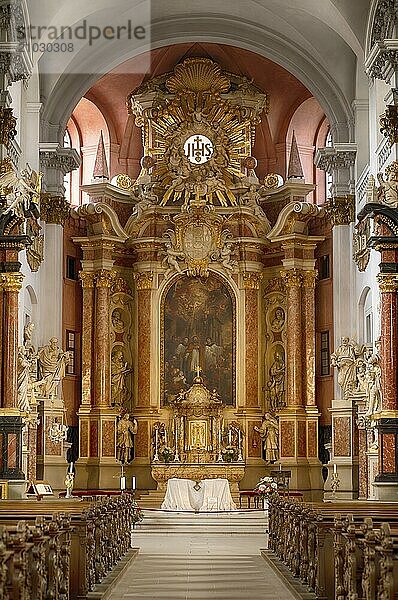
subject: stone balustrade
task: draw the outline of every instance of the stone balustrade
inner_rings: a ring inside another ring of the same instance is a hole
[[[40,502],[24,501],[2,502],[0,506],[0,598],[7,600],[35,600],[44,599],[55,600],[82,599],[100,583],[131,547],[132,515],[132,495],[124,494],[120,496],[89,498],[79,501],[58,500]]]
[[[275,495],[269,500],[269,550],[282,562],[287,566],[291,573],[316,594],[318,600],[388,600],[398,597],[398,511],[395,503],[365,502],[351,501],[335,503],[307,503],[297,502]],[[348,516],[341,518],[343,511]]]

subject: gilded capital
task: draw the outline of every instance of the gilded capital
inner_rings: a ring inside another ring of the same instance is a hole
[[[94,286],[94,280],[95,276],[93,272],[80,271],[79,273],[79,277],[81,281],[82,287],[84,289],[93,288]]]
[[[114,271],[107,270],[105,269],[101,269],[95,273],[95,283],[97,288],[106,288],[110,289],[112,286],[116,275]]]
[[[64,226],[65,222],[70,215],[70,205],[64,196],[59,196],[48,193],[41,194],[40,203],[40,210],[41,218],[48,224],[58,224]]]
[[[333,226],[344,225],[348,225],[355,220],[355,200],[353,195],[347,195],[343,196],[337,196],[330,199],[325,206],[326,213],[330,219]]]
[[[6,292],[19,292],[21,288],[24,277],[22,273],[16,272],[11,272],[9,273],[2,273],[0,276],[0,285],[2,289]]]
[[[148,290],[152,289],[153,284],[154,274],[152,271],[146,271],[144,272],[138,272],[134,273],[134,279],[136,282],[137,290]]]
[[[281,271],[281,276],[285,284],[286,288],[290,288],[301,287],[303,276],[301,271],[297,269],[289,269],[291,270]]]
[[[304,270],[302,274],[304,287],[313,289],[315,288],[316,280],[318,276],[318,272],[315,270]]]
[[[262,279],[262,273],[254,272],[247,272],[243,273],[243,288],[246,289],[258,290],[260,288],[260,284]]]
[[[379,285],[380,291],[383,293],[396,293],[398,290],[398,276],[395,274],[388,274],[380,273],[377,278]]]

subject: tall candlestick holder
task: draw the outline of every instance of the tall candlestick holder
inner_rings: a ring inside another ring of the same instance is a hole
[[[156,427],[155,432],[155,453],[153,458],[153,462],[159,462],[158,447],[158,430]]]
[[[336,498],[336,494],[340,486],[340,484],[341,482],[337,471],[334,471],[331,476],[331,489],[333,497],[334,500]]]

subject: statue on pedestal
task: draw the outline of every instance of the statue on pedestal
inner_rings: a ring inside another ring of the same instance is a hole
[[[117,425],[117,431],[116,454],[118,460],[124,464],[129,463],[133,459],[132,452],[134,448],[134,440],[133,436],[137,434],[138,428],[138,423],[134,416],[131,420],[129,414],[125,413],[120,419]]]
[[[269,413],[265,413],[262,422],[261,427],[254,426],[254,430],[258,432],[263,442],[264,453],[265,455],[265,460],[272,463],[278,459],[279,447],[279,425],[277,419]]]
[[[274,361],[269,370],[269,374],[270,378],[267,384],[269,406],[272,412],[275,412],[284,406],[285,406],[285,372],[286,368],[284,358],[281,352],[276,351],[274,354]]]
[[[35,386],[39,391],[39,396],[46,398],[53,398],[56,394],[59,383],[64,378],[66,366],[70,362],[71,353],[62,351],[59,347],[57,338],[52,337],[47,345],[41,348],[38,354],[39,378]]]
[[[111,361],[111,394],[112,404],[118,407],[122,407],[128,399],[129,393],[126,383],[126,377],[131,371],[131,369],[126,361],[125,362],[123,351],[118,349],[112,354]]]
[[[350,341],[348,337],[343,337],[341,345],[331,355],[331,366],[338,369],[338,382],[343,392],[344,398],[346,398],[351,391],[356,387],[357,380],[356,373],[356,362],[357,356],[355,350],[356,344]]]

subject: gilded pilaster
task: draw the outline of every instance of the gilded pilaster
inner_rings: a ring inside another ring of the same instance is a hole
[[[317,276],[317,270],[307,270],[303,272],[303,308],[304,354],[304,376],[303,380],[305,392],[305,402],[306,406],[315,406],[315,314],[315,287]]]
[[[291,270],[281,271],[281,275],[285,283],[287,294],[287,337],[286,341],[287,355],[287,385],[286,402],[287,406],[303,406],[302,381],[303,376],[302,367],[302,316],[301,312],[302,296],[302,283],[303,279],[301,271],[297,269],[289,269]]]
[[[151,398],[150,390],[151,374],[151,308],[152,290],[154,279],[153,271],[135,272],[134,277],[137,292],[136,296],[138,320],[137,324],[138,340],[138,344],[140,359],[138,367],[137,380],[137,386],[138,392],[136,401],[137,407],[149,407]]]
[[[80,272],[79,276],[81,281],[83,294],[82,315],[82,404],[90,406],[92,401],[92,376],[93,354],[93,336],[94,314],[94,272]]]
[[[94,382],[94,402],[95,406],[110,406],[111,398],[111,394],[110,379],[111,375],[110,366],[110,289],[115,277],[114,271],[102,269],[95,273],[95,317],[94,340],[95,363]]]

